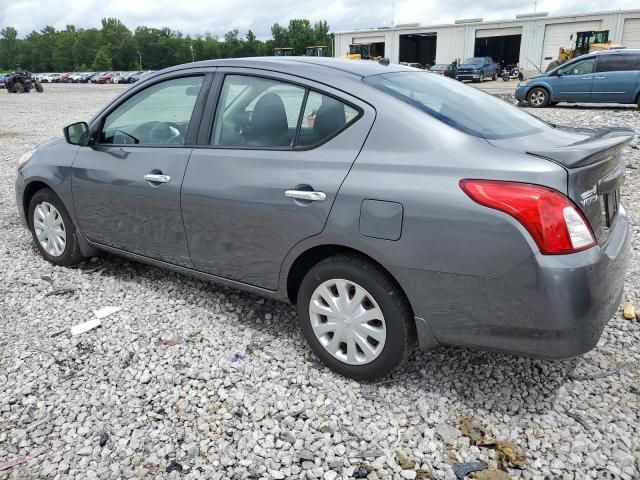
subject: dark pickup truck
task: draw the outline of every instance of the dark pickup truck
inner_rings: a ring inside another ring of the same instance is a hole
[[[498,67],[491,57],[473,57],[466,60],[458,67],[456,79],[461,81],[470,80],[476,83],[481,82],[488,77],[492,80],[496,80],[498,75]]]

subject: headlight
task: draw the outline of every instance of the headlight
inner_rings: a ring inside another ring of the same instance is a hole
[[[529,84],[529,80],[525,80],[521,82],[518,85],[518,87],[523,87],[528,85]]]
[[[22,168],[25,165],[30,161],[32,157],[36,150],[34,149],[22,155],[18,160],[18,169]]]

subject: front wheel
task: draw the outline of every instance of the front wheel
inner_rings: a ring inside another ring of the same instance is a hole
[[[492,81],[496,81],[498,77],[498,74],[496,73],[494,73],[491,79]]]
[[[301,284],[297,300],[298,315],[303,333],[312,350],[329,368],[347,377],[359,380],[370,380],[387,375],[405,361],[414,343],[414,325],[411,310],[405,297],[393,280],[377,265],[364,257],[353,255],[337,255],[324,260],[313,267],[306,275]]]
[[[503,81],[507,82],[508,81],[511,79],[509,78],[508,74],[503,74],[502,77]]]
[[[547,91],[543,88],[536,87],[532,89],[529,93],[527,97],[527,101],[530,106],[534,108],[543,108],[548,106],[549,102],[549,95]]]
[[[74,225],[63,203],[52,190],[46,188],[36,192],[31,199],[29,205],[29,225],[34,240],[38,249],[44,258],[55,265],[64,266],[70,266],[80,263],[84,258],[81,252],[77,233]]]
[[[43,89],[42,85],[39,81],[35,81],[34,84],[35,90],[39,93],[43,93]]]

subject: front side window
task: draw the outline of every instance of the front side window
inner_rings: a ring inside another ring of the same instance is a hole
[[[637,60],[640,58],[632,55],[603,55],[598,58],[596,72],[632,71],[640,69],[640,62]]]
[[[574,75],[585,75],[593,73],[596,60],[595,58],[591,58],[575,62],[561,68],[559,71],[560,74],[569,76]]]
[[[547,124],[493,96],[458,82],[451,81],[438,75],[426,75],[422,73],[402,72],[371,76],[365,79],[366,83],[419,109],[445,123],[468,134],[487,139],[499,139],[527,135],[541,131],[545,128],[550,128]]]
[[[305,88],[274,80],[240,75],[226,75],[217,108],[216,119],[210,144],[218,146],[281,148],[291,147],[295,138],[301,110],[305,95]]]
[[[109,144],[158,145],[184,145],[189,125],[204,77],[200,76],[173,79],[161,82],[147,88],[131,97],[107,116],[104,122],[99,142]]]

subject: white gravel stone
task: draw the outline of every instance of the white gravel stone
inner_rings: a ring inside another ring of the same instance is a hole
[[[0,473],[0,479],[45,478],[76,479],[161,478],[216,479],[273,478],[343,478],[365,464],[378,468],[368,478],[410,478],[414,470],[401,471],[392,458],[399,449],[437,479],[456,479],[448,459],[481,460],[496,466],[495,452],[463,441],[457,428],[460,416],[469,415],[486,426],[493,437],[514,441],[528,455],[521,479],[594,478],[605,468],[626,480],[639,478],[640,432],[639,386],[640,324],[614,315],[596,349],[574,360],[552,362],[446,347],[414,354],[406,366],[385,383],[364,386],[319,368],[298,330],[294,307],[106,254],[72,269],[53,267],[36,254],[30,236],[17,217],[13,188],[17,158],[35,145],[61,132],[62,125],[88,118],[124,87],[105,85],[46,85],[44,94],[9,95],[0,90],[0,376],[0,463],[42,449],[40,456]],[[625,151],[628,176],[621,195],[632,222],[632,253],[623,301],[640,305],[640,153],[638,140]],[[622,125],[640,131],[640,112],[632,108],[562,106],[530,112],[552,122],[574,126]],[[109,304],[123,309],[103,319],[102,327],[72,338],[69,327],[91,319],[93,311]],[[621,363],[626,366],[617,374],[596,380],[574,381],[570,375],[603,371]],[[71,286],[77,291],[67,296],[44,296],[48,290]],[[587,429],[568,416],[567,410],[585,419]],[[171,461],[181,465],[183,471],[165,472]],[[108,432],[106,445],[99,447],[100,433]]]

